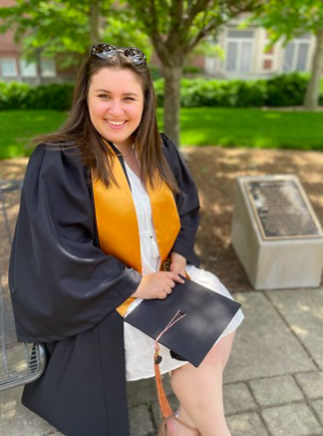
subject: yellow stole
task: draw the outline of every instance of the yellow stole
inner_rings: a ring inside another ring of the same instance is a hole
[[[130,187],[123,168],[113,149],[109,146],[114,155],[113,164],[113,173],[119,186],[113,183],[107,188],[100,179],[94,181],[93,170],[92,175],[95,209],[99,240],[101,249],[108,255],[115,256],[128,267],[142,273],[139,231],[136,212]],[[167,258],[180,230],[180,221],[173,193],[168,184],[162,181],[153,188],[148,182],[146,187],[150,200],[154,227],[156,232],[158,246],[162,265]],[[116,309],[123,317],[134,298],[129,297],[124,303]]]

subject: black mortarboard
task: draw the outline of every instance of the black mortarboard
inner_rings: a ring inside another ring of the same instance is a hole
[[[191,280],[184,278],[185,284],[176,284],[171,294],[165,299],[143,300],[124,320],[154,339],[160,335],[178,311],[185,316],[163,333],[159,342],[197,367],[220,336],[241,306],[241,304],[233,300],[207,288]]]

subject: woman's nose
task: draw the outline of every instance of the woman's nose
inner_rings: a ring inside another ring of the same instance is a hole
[[[115,115],[115,116],[123,114],[123,110],[121,104],[121,102],[115,101],[111,101],[111,104],[109,108],[109,112]]]

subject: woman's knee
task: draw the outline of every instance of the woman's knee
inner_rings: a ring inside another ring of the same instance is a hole
[[[234,338],[236,332],[235,331],[225,336],[214,346],[211,349],[205,358],[203,362],[204,365],[213,365],[211,366],[219,365],[224,368],[228,360],[231,351],[232,345]]]

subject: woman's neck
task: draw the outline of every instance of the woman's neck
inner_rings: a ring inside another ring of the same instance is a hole
[[[131,137],[126,140],[121,142],[114,142],[114,144],[121,153],[125,156],[129,153],[130,153],[132,146],[133,142]]]

